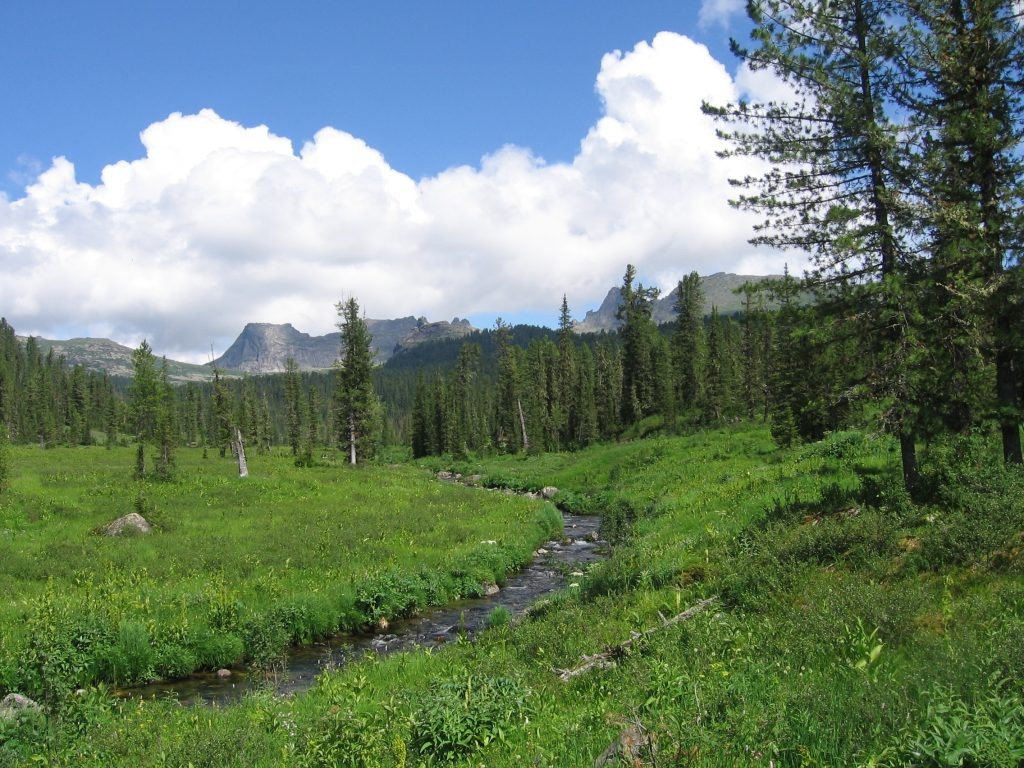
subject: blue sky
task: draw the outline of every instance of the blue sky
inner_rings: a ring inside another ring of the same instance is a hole
[[[351,132],[381,151],[392,167],[416,178],[478,159],[506,142],[529,147],[548,161],[569,160],[600,109],[592,78],[604,53],[625,50],[663,30],[679,31],[705,43],[720,60],[730,63],[728,34],[742,33],[740,13],[724,14],[701,26],[699,0],[475,2],[254,2],[206,0],[150,1],[11,0],[0,7],[0,98],[6,117],[0,123],[0,167],[7,196],[21,196],[26,178],[61,154],[76,164],[79,180],[96,183],[103,165],[140,156],[139,131],[173,112],[191,113],[210,106],[225,118],[249,125],[265,124],[274,132],[301,142],[328,124]]]
[[[12,2],[0,5],[0,102],[0,270],[0,310],[18,330],[47,336],[104,335],[129,344],[148,337],[160,353],[198,360],[227,345],[247,321],[286,322],[315,334],[332,329],[334,299],[355,294],[370,317],[467,315],[479,326],[501,317],[553,321],[563,291],[577,315],[596,306],[630,260],[647,282],[668,287],[689,271],[775,272],[782,259],[754,253],[745,243],[750,224],[727,206],[729,168],[714,159],[714,129],[698,111],[701,99],[727,100],[774,84],[739,70],[728,49],[728,38],[747,36],[740,0],[593,2],[142,2]]]

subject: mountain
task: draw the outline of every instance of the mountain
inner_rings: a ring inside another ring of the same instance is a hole
[[[705,314],[710,314],[712,306],[717,307],[720,314],[726,315],[741,311],[742,307],[743,297],[734,293],[736,289],[748,282],[754,283],[768,279],[772,276],[747,276],[720,272],[707,276],[701,277],[701,286],[705,299],[704,306]],[[615,317],[620,301],[620,288],[614,287],[609,290],[598,309],[587,311],[583,319],[575,323],[574,328],[578,333],[612,331],[618,328],[621,323]],[[674,289],[654,302],[651,316],[657,325],[674,321],[676,317],[673,307],[678,292]]]
[[[50,340],[36,337],[35,341],[44,356],[52,349],[55,355],[64,357],[68,365],[81,365],[88,370],[105,371],[112,376],[130,377],[133,375],[132,358],[133,349],[104,338],[75,338],[67,340]],[[212,370],[207,366],[167,360],[169,381],[179,383],[193,381],[205,381],[212,379]],[[230,375],[234,371],[225,371]],[[18,337],[23,342],[27,339]]]
[[[331,368],[341,354],[338,332],[315,337],[299,331],[290,324],[248,323],[230,348],[212,363],[219,367],[253,373],[270,373],[283,371],[288,357],[293,357],[301,370],[319,370]],[[369,319],[365,321],[372,337],[371,348],[376,362],[381,363],[390,358],[396,350],[411,347],[433,340],[463,337],[475,330],[468,321],[455,318],[451,321],[427,322],[425,318],[407,317],[387,320]]]

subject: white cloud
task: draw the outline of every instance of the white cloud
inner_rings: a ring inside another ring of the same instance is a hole
[[[668,288],[689,271],[780,271],[784,256],[749,248],[750,218],[728,207],[728,176],[744,175],[744,167],[717,158],[713,123],[699,111],[702,100],[722,103],[735,99],[740,87],[702,45],[673,33],[661,33],[651,42],[605,56],[595,85],[605,110],[570,163],[547,164],[522,147],[503,146],[473,166],[459,166],[417,181],[391,168],[381,153],[345,131],[325,127],[296,152],[291,141],[262,127],[244,127],[205,109],[197,115],[174,114],[142,131],[143,158],[106,167],[97,186],[77,182],[72,162],[57,157],[17,201],[0,200],[0,307],[18,331],[52,335],[67,327],[133,344],[147,336],[159,352],[185,359],[207,359],[212,341],[218,354],[248,321],[287,322],[313,334],[334,329],[333,304],[343,296],[356,295],[369,317],[424,315],[434,318],[544,312],[554,320],[563,291],[577,315],[595,306],[631,261],[645,280]]]
[[[733,17],[742,11],[744,4],[743,0],[702,0],[698,18],[698,22],[702,29],[717,25],[724,27],[728,27]]]

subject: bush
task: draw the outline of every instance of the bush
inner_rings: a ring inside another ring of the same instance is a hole
[[[970,766],[999,768],[1024,765],[1024,700],[1014,693],[1007,692],[1005,682],[977,702],[968,703],[948,689],[937,689],[932,692],[924,720],[905,731],[895,746],[889,749],[879,764],[895,766]]]
[[[504,741],[509,730],[524,723],[530,711],[529,702],[530,690],[520,680],[504,677],[475,679],[469,677],[459,680],[436,683],[425,697],[419,709],[414,713],[412,721],[411,747],[421,757],[447,763],[474,752],[495,741]]]
[[[155,675],[155,654],[151,646],[148,629],[142,622],[126,621],[119,626],[117,636],[113,644],[101,649],[96,656],[101,677],[117,684],[126,684],[142,682],[153,679]]]

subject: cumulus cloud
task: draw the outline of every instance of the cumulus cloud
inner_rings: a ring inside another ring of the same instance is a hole
[[[698,18],[698,22],[702,29],[717,25],[723,27],[728,27],[733,17],[742,11],[744,4],[743,0],[702,0]]]
[[[749,217],[730,208],[728,178],[743,175],[748,168],[714,156],[719,144],[713,123],[699,111],[702,100],[721,103],[735,99],[742,88],[703,46],[675,33],[662,33],[628,51],[605,55],[595,84],[604,108],[571,162],[547,164],[524,147],[502,146],[473,165],[458,166],[417,181],[391,167],[381,153],[349,133],[327,126],[300,148],[262,126],[246,128],[207,109],[193,115],[174,114],[142,131],[143,158],[107,166],[96,186],[78,182],[72,162],[61,157],[36,176],[21,199],[0,201],[0,308],[19,331],[51,335],[68,328],[133,344],[146,336],[159,352],[183,359],[207,359],[212,342],[219,354],[247,321],[288,322],[313,334],[333,329],[333,304],[344,296],[356,296],[370,318],[423,315],[433,318],[543,312],[554,318],[563,291],[578,314],[597,305],[610,285],[617,284],[627,262],[635,263],[645,281],[668,288],[689,271],[781,271],[783,256],[751,251]]]

